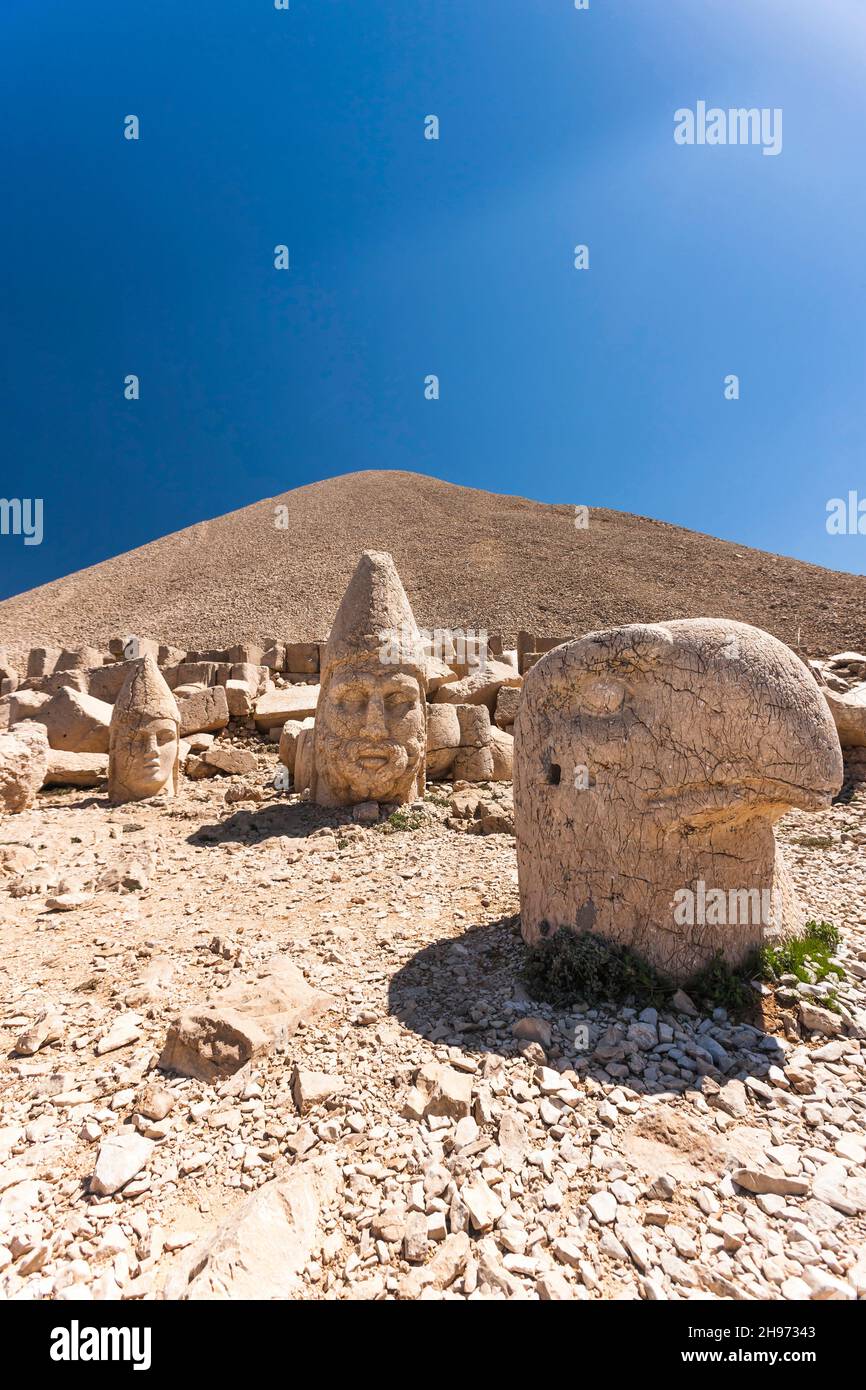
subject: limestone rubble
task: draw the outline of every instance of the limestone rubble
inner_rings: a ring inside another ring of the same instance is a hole
[[[793,891],[809,916],[837,924],[843,940],[832,956],[842,975],[756,987],[754,1008],[741,1018],[678,992],[657,1006],[576,999],[564,1008],[530,999],[524,986],[511,781],[512,731],[544,669],[543,638],[522,644],[527,686],[501,685],[493,702],[449,704],[428,699],[453,681],[440,670],[427,694],[426,789],[394,814],[388,805],[320,806],[296,788],[309,785],[323,642],[242,644],[219,651],[177,651],[155,638],[133,660],[156,660],[175,698],[218,726],[179,740],[177,795],[113,805],[100,779],[106,754],[53,751],[36,715],[64,689],[111,704],[128,676],[128,633],[103,666],[95,652],[58,649],[11,671],[40,686],[0,694],[0,711],[28,716],[0,740],[0,787],[12,787],[0,850],[5,989],[0,1009],[0,1297],[7,1299],[638,1299],[852,1300],[866,1297],[866,913],[866,767],[847,753],[845,791],[830,805],[787,810],[774,823]],[[861,683],[866,669],[850,651],[815,671],[814,692]],[[777,698],[749,715],[800,743],[796,719]],[[830,784],[839,769],[823,736],[812,743],[813,768],[827,754]],[[292,710],[307,707],[302,727],[283,728]],[[759,773],[766,780],[773,744],[761,747]],[[691,747],[707,730],[691,720]]]

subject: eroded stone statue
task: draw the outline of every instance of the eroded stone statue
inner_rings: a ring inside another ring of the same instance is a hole
[[[161,794],[172,796],[176,794],[178,781],[180,714],[174,697],[151,655],[133,663],[114,706],[109,731],[109,799],[118,802],[141,800]]]
[[[562,926],[591,931],[630,947],[676,981],[689,980],[719,952],[734,965],[765,941],[798,932],[805,923],[775,841],[773,825],[792,806],[814,811],[828,806],[842,784],[842,760],[836,729],[820,691],[803,663],[779,641],[752,626],[723,620],[699,619],[627,626],[589,634],[548,652],[528,673],[515,724],[514,802],[523,935],[531,944]]]
[[[324,654],[314,734],[311,798],[324,806],[349,805],[370,801],[403,804],[423,796],[426,737],[426,659],[410,605],[390,554],[364,551],[341,601]]]

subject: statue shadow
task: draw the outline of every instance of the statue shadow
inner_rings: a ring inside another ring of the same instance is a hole
[[[187,837],[187,843],[196,847],[216,847],[227,843],[256,844],[272,838],[286,837],[301,840],[322,829],[331,829],[338,832],[354,824],[351,814],[337,809],[321,807],[312,802],[298,801],[270,802],[256,810],[238,809],[222,820],[202,825]]]
[[[841,790],[833,800],[832,805],[849,805],[855,798],[860,791],[866,790],[863,783],[849,778],[846,775],[846,779]]]
[[[106,794],[100,795],[98,788],[91,794],[78,796],[75,800],[71,796],[65,797],[61,793],[74,791],[76,789],[60,786],[51,786],[40,789],[40,797],[34,804],[37,809],[40,804],[44,807],[61,808],[65,810],[85,810],[97,808],[107,811],[117,810],[117,806],[109,801]]]
[[[782,1048],[757,1015],[747,1020],[721,1022],[722,1030],[743,1030],[741,1036],[749,1041],[748,1049],[730,1051],[724,1067],[700,1063],[692,1080],[664,1073],[646,1078],[632,1070],[632,1056],[644,1064],[651,1055],[625,1043],[627,1029],[647,1003],[633,1000],[631,1005],[599,1000],[558,1007],[532,998],[521,980],[527,949],[520,936],[519,917],[509,916],[471,925],[459,936],[436,940],[413,955],[391,978],[388,997],[390,1014],[425,1041],[476,1056],[516,1057],[526,1050],[527,1041],[513,1035],[512,1028],[522,1018],[539,1019],[550,1026],[550,1042],[543,1047],[548,1067],[574,1071],[582,1082],[588,1078],[608,1086],[623,1085],[647,1095],[676,1094],[702,1089],[706,1076],[720,1085],[744,1072],[761,1081],[773,1066],[785,1063]],[[701,1046],[700,1024],[711,1015],[701,1011],[697,1017],[677,1013],[659,1002],[658,1016]],[[610,1063],[626,1068],[627,1075],[617,1075],[606,1069]],[[610,1038],[606,1051],[597,1056],[602,1037]],[[530,1061],[543,1060],[532,1048],[528,1054]]]

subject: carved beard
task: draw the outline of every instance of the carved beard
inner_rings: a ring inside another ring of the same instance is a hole
[[[331,790],[348,803],[368,801],[395,801],[405,794],[420,770],[423,747],[418,740],[410,740],[407,744],[391,739],[373,741],[369,738],[353,737],[347,739],[334,732],[321,730],[317,739],[316,750],[317,760]],[[374,748],[384,756],[379,766],[366,766],[357,759],[361,751]]]

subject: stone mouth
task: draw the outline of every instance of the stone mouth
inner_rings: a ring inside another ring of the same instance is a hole
[[[375,768],[385,766],[390,760],[391,756],[389,750],[374,746],[365,746],[356,752],[354,761],[361,766],[367,768]]]

